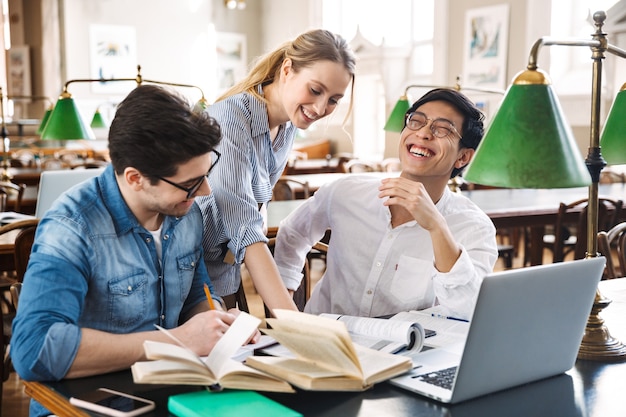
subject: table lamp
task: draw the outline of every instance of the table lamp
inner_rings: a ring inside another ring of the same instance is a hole
[[[626,164],[626,123],[623,122],[626,115],[626,82],[617,95],[612,105],[601,136],[600,141],[604,158],[609,165]]]
[[[536,41],[532,48],[526,70],[519,73],[514,79],[497,113],[488,127],[486,133],[464,175],[468,181],[489,185],[519,188],[559,188],[588,186],[588,227],[586,258],[599,256],[597,251],[598,213],[598,188],[600,173],[606,163],[601,154],[599,129],[600,114],[602,64],[606,51],[626,59],[626,52],[608,43],[606,34],[602,30],[606,16],[605,11],[598,11],[592,16],[597,30],[592,35],[592,39],[556,39],[544,37]],[[593,61],[591,107],[590,146],[584,166],[570,129],[561,110],[558,100],[551,87],[549,77],[536,66],[539,50],[543,45],[584,46],[591,48]],[[579,359],[606,361],[626,360],[626,346],[611,336],[599,314],[610,302],[598,290],[579,351]],[[611,126],[607,123],[606,144],[610,143],[609,133],[618,129],[612,123],[618,124],[624,132],[626,117],[611,119]],[[624,95],[622,90],[620,100],[613,105],[624,114]],[[621,153],[621,161],[625,158],[623,133],[621,137],[621,151],[611,149],[611,153]]]
[[[194,107],[194,111],[204,110],[208,107],[208,103],[201,88],[195,85],[144,79],[141,74],[141,66],[137,65],[137,76],[133,78],[85,79],[76,79],[67,81],[64,86],[61,94],[41,134],[41,140],[62,140],[85,139],[95,139],[95,135],[89,126],[85,125],[79,113],[78,109],[72,96],[68,90],[69,85],[73,83],[88,82],[97,82],[101,83],[116,82],[125,82],[134,81],[138,86],[144,83],[181,87],[194,88],[200,90],[201,96],[199,101]]]

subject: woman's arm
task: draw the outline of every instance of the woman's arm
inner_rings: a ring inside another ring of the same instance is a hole
[[[257,242],[247,247],[246,250],[244,261],[257,291],[270,311],[276,308],[298,310],[291,296],[283,283],[273,258],[265,242]]]

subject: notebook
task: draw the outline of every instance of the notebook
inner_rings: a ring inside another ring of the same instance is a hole
[[[168,397],[168,410],[173,414],[179,417],[199,417],[208,416],[217,417],[221,416],[234,417],[261,416],[284,417],[302,417],[302,414],[287,407],[254,391],[239,390],[225,390],[221,392],[210,392],[206,390],[175,395]]]
[[[45,213],[56,199],[67,190],[73,186],[102,173],[105,168],[96,168],[94,169],[58,170],[42,171],[40,178],[36,208],[35,217],[41,219]]]
[[[412,371],[390,380],[392,384],[445,403],[456,403],[501,390],[560,374],[570,369],[574,364],[605,263],[604,256],[586,259],[508,270],[491,274],[484,278],[464,346],[455,345],[428,350],[412,356],[414,367]],[[444,388],[428,381],[439,372],[451,368],[449,388]]]

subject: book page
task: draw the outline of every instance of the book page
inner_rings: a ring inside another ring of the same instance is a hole
[[[223,375],[222,367],[229,361],[234,361],[232,358],[241,346],[251,337],[258,327],[262,320],[244,312],[240,312],[235,320],[226,332],[215,345],[205,361],[206,365],[217,375],[218,379]]]
[[[392,321],[387,319],[341,315],[322,313],[320,316],[344,322],[352,338],[353,342],[380,351],[390,353],[395,353],[404,348],[409,351],[419,351],[422,349],[425,337],[424,329],[420,323],[413,321],[396,319]]]
[[[409,371],[412,366],[411,358],[407,356],[388,354],[364,347],[356,346],[357,353],[363,370],[365,384],[370,385],[385,380],[403,373]]]
[[[388,320],[417,321],[425,328],[431,329],[436,331],[436,335],[426,339],[425,345],[432,347],[443,347],[455,344],[463,344],[469,331],[469,322],[461,321],[453,319],[447,319],[432,315],[431,313],[427,313],[420,311],[410,311],[406,312],[401,312],[393,316]]]
[[[266,319],[266,323],[272,328],[264,331],[290,350],[299,357],[316,362],[335,369],[341,369],[348,375],[362,375],[361,369],[352,341],[344,323],[310,314],[294,311],[277,309],[273,312],[277,318],[273,319]]]

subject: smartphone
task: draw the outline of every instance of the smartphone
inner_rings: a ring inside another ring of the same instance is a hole
[[[154,409],[155,405],[153,401],[105,388],[100,388],[95,390],[70,398],[70,403],[79,407],[97,412],[108,416],[119,417],[130,417],[139,415]]]

